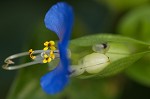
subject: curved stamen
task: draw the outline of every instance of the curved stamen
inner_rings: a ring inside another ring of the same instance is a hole
[[[16,63],[11,60],[22,57],[30,55],[29,54],[29,52],[25,52],[12,55],[6,58],[4,62],[7,63],[3,65],[2,68],[8,70],[13,70],[18,69],[29,66],[41,63],[44,63],[42,61],[43,59],[42,54],[44,53],[48,53],[51,51],[49,50],[44,51],[42,50],[36,50],[32,53],[35,54],[39,54],[35,57],[38,57],[32,60],[35,60],[33,61],[19,65],[12,65],[10,64],[14,64]],[[56,54],[56,58],[59,58],[59,52],[60,51],[56,50],[52,52],[55,54]]]

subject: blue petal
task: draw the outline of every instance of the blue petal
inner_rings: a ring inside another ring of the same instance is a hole
[[[70,62],[69,64],[68,54],[67,49],[68,51],[67,47],[64,47],[64,44],[60,42],[59,41],[58,45],[60,56],[60,61],[62,64],[64,70],[68,73],[69,73],[69,68],[68,70],[69,66]]]
[[[41,78],[40,83],[44,91],[48,94],[54,94],[58,93],[62,90],[64,89],[68,82],[68,76],[66,76],[67,71],[66,73],[62,68],[61,62],[58,67],[56,67],[53,71],[48,73]]]
[[[48,73],[42,77],[40,82],[43,89],[46,93],[50,94],[54,94],[58,93],[64,89],[68,82],[69,78],[69,71],[68,67],[69,65],[69,61],[67,55],[67,49],[65,48],[64,47],[60,42],[58,45],[60,53],[60,64],[52,71]]]
[[[72,28],[73,22],[73,11],[71,6],[64,2],[60,2],[50,8],[48,12],[46,14],[44,21],[47,28],[55,32],[58,36],[60,40],[61,41],[62,41],[64,45],[67,45],[68,44],[68,40],[69,40]]]

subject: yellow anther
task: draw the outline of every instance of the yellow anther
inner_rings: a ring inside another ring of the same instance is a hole
[[[46,54],[44,54],[43,64],[44,63],[46,63],[51,62],[51,58]]]
[[[48,47],[46,47],[42,50],[48,50]]]
[[[50,52],[50,55],[55,53],[54,52],[52,49]]]
[[[50,56],[53,60],[55,57],[55,55],[53,51],[50,51]]]
[[[55,46],[51,46],[50,49],[54,51],[55,50],[56,50]]]
[[[50,45],[53,46],[55,45],[55,42],[53,41],[49,41]]]
[[[51,50],[55,50],[56,49],[54,45],[55,45],[55,42],[53,41],[48,41],[50,42],[46,41],[44,44],[45,48],[42,50],[48,50],[49,47]]]
[[[55,54],[51,54],[50,56],[53,60],[55,58]]]
[[[37,56],[32,56],[34,55],[30,56],[31,59],[35,59],[36,57]]]
[[[48,46],[49,42],[47,40],[44,44],[44,46]]]
[[[44,54],[44,58],[48,58],[48,55],[46,54]]]
[[[35,52],[31,49],[27,52],[31,53]]]
[[[35,59],[37,57],[32,55],[34,51],[31,49],[28,51],[31,59]]]

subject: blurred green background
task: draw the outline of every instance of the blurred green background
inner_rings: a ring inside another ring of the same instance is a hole
[[[37,76],[36,74],[40,72],[40,70],[45,70],[45,68],[39,66],[35,67],[31,67],[19,70],[13,71],[6,71],[0,68],[0,99],[5,99],[6,97],[9,99],[66,99],[84,99],[82,98],[91,99],[150,99],[150,67],[150,63],[146,63],[145,60],[150,58],[149,55],[140,60],[140,62],[135,63],[136,65],[130,68],[124,72],[112,77],[100,79],[80,79],[72,78],[69,86],[65,89],[64,93],[51,97],[42,92],[39,83],[39,77],[45,73],[42,73]],[[99,33],[110,33],[119,34],[131,37],[148,42],[150,42],[149,37],[150,39],[150,0],[63,0],[67,2],[73,6],[75,15],[75,22],[73,30],[72,39],[86,35],[94,34]],[[0,65],[2,65],[5,58],[10,55],[21,52],[26,51],[31,48],[36,49],[42,49],[43,43],[44,41],[52,39],[53,41],[58,39],[56,35],[50,31],[46,29],[43,21],[45,14],[49,8],[57,2],[62,0],[37,0],[39,1],[31,0],[1,0],[0,7],[0,57]],[[141,68],[140,64],[144,65],[144,62],[147,67]],[[33,87],[32,83],[33,81]]]

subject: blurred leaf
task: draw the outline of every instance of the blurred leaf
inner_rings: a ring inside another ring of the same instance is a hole
[[[80,17],[76,17],[78,16],[76,14],[73,28],[73,31],[71,32],[73,32],[71,37],[74,38],[75,38],[85,35],[87,33],[88,33],[89,30],[88,29],[86,25]]]
[[[118,11],[122,11],[130,9],[135,7],[149,3],[149,0],[95,0],[99,2],[104,2],[106,4],[110,7],[112,8],[110,9],[114,9]]]
[[[141,7],[140,7],[128,13],[122,18],[118,26],[118,33],[120,33],[126,36],[132,37],[140,40],[147,41],[149,42],[150,40],[149,41],[150,33],[150,27],[149,29],[150,23],[150,6],[143,6]]]
[[[139,8],[132,11],[128,13],[127,14],[127,15],[123,17],[118,27],[118,32],[124,35],[131,37],[148,42],[150,42],[150,38],[149,40],[150,34],[150,27],[149,29],[150,23],[150,6],[142,6],[144,7],[139,7]],[[144,85],[150,86],[150,64],[149,60],[150,58],[150,54],[148,54],[148,55],[144,57],[138,62],[137,62],[126,71],[128,72],[126,72],[128,76],[137,82],[138,82]]]
[[[48,95],[43,92],[40,86],[39,81],[40,76],[37,76],[37,73],[41,73],[41,66],[33,68],[35,69],[39,69],[38,71],[34,71],[34,74],[32,70],[34,69],[32,68],[27,68],[23,70],[20,71],[12,88],[11,93],[7,99],[65,99],[84,99],[82,98],[90,99],[94,98],[95,99],[100,99],[98,98],[107,99],[116,99],[116,98],[121,92],[122,86],[121,88],[122,83],[116,79],[109,79],[111,80],[103,79],[92,79],[86,80],[74,79],[70,79],[72,80],[65,90],[60,93],[61,94],[53,95]]]

